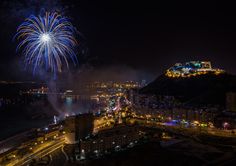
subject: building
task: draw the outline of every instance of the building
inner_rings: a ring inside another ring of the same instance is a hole
[[[236,129],[236,113],[234,112],[221,112],[223,113],[215,117],[214,124],[214,126],[218,127],[216,128],[229,129]]]
[[[173,66],[168,69],[165,74],[166,76],[171,77],[188,77],[200,75],[211,73],[213,73],[217,75],[225,72],[223,71],[225,70],[217,69],[213,69],[211,63],[212,62],[206,61],[189,61],[191,62],[181,63],[177,63]]]
[[[227,111],[231,111],[236,112],[236,93],[234,92],[230,92],[226,93],[226,107]]]
[[[74,116],[70,116],[66,118],[64,124],[65,122],[64,127],[66,134],[66,143],[70,144],[74,144],[79,142],[79,140],[84,138],[92,134],[94,126],[94,117],[92,113],[85,113],[87,114],[82,114]]]
[[[80,143],[80,150],[81,154],[84,157],[88,155],[96,155],[100,153],[104,153],[106,151],[119,149],[125,146],[132,145],[136,142],[143,137],[144,133],[138,127],[134,126],[128,126],[120,125],[110,129],[101,131],[96,135],[87,139],[82,140]]]

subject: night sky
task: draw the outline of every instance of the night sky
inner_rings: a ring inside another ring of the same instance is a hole
[[[116,3],[102,2],[97,1],[95,2],[69,0],[65,0],[55,5],[67,8],[65,14],[71,18],[73,23],[83,35],[85,47],[89,50],[85,59],[82,63],[90,63],[96,67],[118,65],[124,65],[133,69],[142,70],[151,73],[156,76],[177,62],[183,62],[193,60],[208,60],[212,61],[213,66],[224,69],[230,73],[236,74],[236,67],[235,63],[236,59],[236,34],[235,17],[229,14],[230,8],[230,4],[226,5],[219,4],[177,3],[168,2],[164,3],[136,3],[138,2],[129,3],[120,1]],[[13,1],[1,2],[1,8],[0,51],[1,56],[0,65],[0,76],[4,79],[11,79],[18,76],[17,72],[24,72],[18,70],[15,66],[19,65],[18,58],[15,52],[16,42],[11,41],[14,35],[18,24],[23,21],[25,16],[32,12],[26,0],[21,2]],[[36,1],[34,4],[36,9],[41,8],[40,1],[32,0],[29,2]],[[24,11],[17,14],[19,8]]]

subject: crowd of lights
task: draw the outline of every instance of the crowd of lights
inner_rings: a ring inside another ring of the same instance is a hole
[[[211,64],[210,62],[192,61],[191,62],[187,62],[184,64],[178,63],[176,64],[172,67],[167,70],[165,74],[168,77],[176,78],[181,77],[192,77],[200,75],[204,75],[210,73],[214,73],[212,74],[218,75],[223,73],[226,71],[219,69],[213,69],[211,68]]]

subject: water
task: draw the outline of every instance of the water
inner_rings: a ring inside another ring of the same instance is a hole
[[[10,137],[18,133],[28,130],[32,128],[37,128],[42,127],[48,124],[53,122],[53,118],[37,119],[31,119],[26,116],[23,114],[16,113],[16,114],[11,115],[4,113],[1,112],[0,115],[0,131],[1,129],[0,136],[0,140]]]

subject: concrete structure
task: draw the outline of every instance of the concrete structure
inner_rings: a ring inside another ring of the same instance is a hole
[[[214,125],[218,128],[227,129],[236,129],[236,112],[223,112],[223,113],[216,117],[214,121]]]
[[[66,134],[66,139],[68,144],[74,144],[79,142],[79,140],[84,138],[92,134],[94,125],[94,118],[92,113],[85,113],[87,114],[83,114],[74,116],[67,117],[65,120],[65,124],[64,126]]]
[[[106,152],[104,151],[115,150],[121,148],[124,146],[132,145],[136,141],[143,137],[143,132],[139,130],[139,128],[138,127],[130,126],[126,126],[120,125],[122,126],[117,126],[111,129],[102,131],[100,132],[95,136],[81,141],[79,147],[80,145],[80,151],[82,156],[91,155]]]
[[[230,92],[226,93],[226,107],[227,111],[231,111],[236,112],[236,93],[234,92]]]

